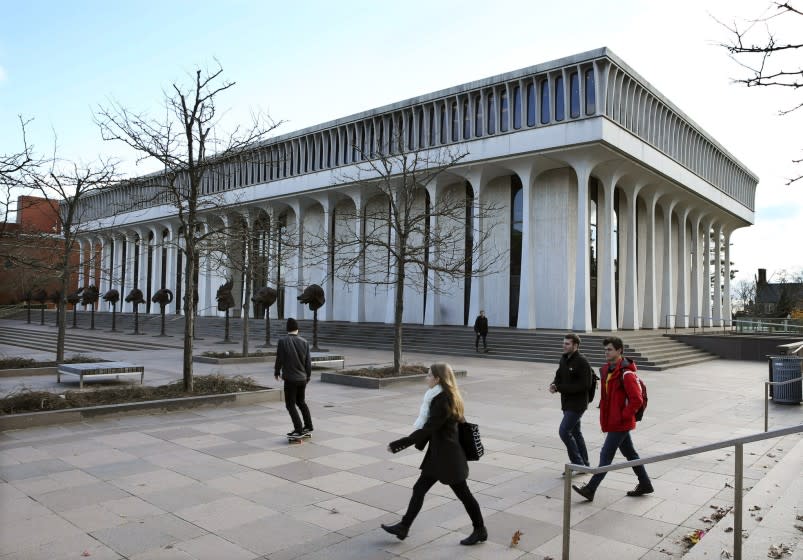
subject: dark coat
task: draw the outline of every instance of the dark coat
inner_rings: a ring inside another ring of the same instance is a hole
[[[458,436],[457,421],[449,415],[449,396],[443,392],[432,399],[429,412],[429,416],[425,425],[408,436],[390,443],[391,450],[395,453],[414,444],[418,449],[422,449],[428,443],[427,451],[420,467],[422,474],[430,477],[437,478],[439,482],[450,485],[465,481],[468,477],[469,470],[465,454],[459,442]]]
[[[588,401],[588,392],[592,383],[592,370],[587,360],[580,352],[576,351],[570,355],[566,354],[562,355],[553,383],[561,396],[561,408],[565,411],[583,412],[587,409]]]
[[[280,338],[277,344],[277,351],[275,365],[275,375],[277,376],[281,373],[284,380],[288,382],[304,383],[309,381],[311,374],[311,358],[309,346],[306,340],[299,336],[294,334],[289,334],[285,337]]]
[[[489,330],[487,317],[478,316],[475,321],[473,329],[478,334],[487,335]]]

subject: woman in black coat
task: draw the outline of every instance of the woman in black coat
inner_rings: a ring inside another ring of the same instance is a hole
[[[465,454],[459,442],[457,424],[464,419],[464,405],[451,367],[443,362],[431,366],[426,378],[429,389],[425,395],[420,414],[415,424],[416,430],[408,436],[392,442],[388,446],[389,451],[396,453],[412,445],[420,450],[429,444],[420,468],[422,472],[413,489],[413,493],[407,511],[400,522],[394,525],[382,524],[382,528],[402,540],[406,538],[410,527],[422,506],[426,493],[437,482],[449,485],[463,504],[472,521],[473,531],[470,536],[460,541],[461,545],[473,545],[487,540],[487,533],[479,505],[471,493],[466,482],[468,475],[468,466]]]

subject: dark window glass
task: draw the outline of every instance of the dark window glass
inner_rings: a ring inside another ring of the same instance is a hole
[[[425,122],[424,117],[424,111],[422,107],[418,113],[418,148],[423,148],[424,144],[424,138],[425,130],[424,132],[425,127],[424,126]]]
[[[496,108],[495,101],[493,93],[489,93],[487,100],[487,123],[488,121],[487,130],[488,134],[494,134],[496,130]]]
[[[555,120],[560,121],[564,120],[565,116],[564,91],[564,85],[562,76],[558,76],[555,81]]]
[[[481,97],[476,97],[474,101],[475,125],[475,136],[482,136],[483,131],[482,114],[482,108]]]
[[[332,165],[332,139],[330,135],[329,140],[327,144],[326,163],[326,167],[331,167]]]
[[[549,84],[548,80],[544,80],[541,82],[540,109],[541,107],[540,116],[540,122],[547,125],[550,121],[550,99]]]
[[[302,156],[301,149],[301,144],[302,143],[298,142],[295,149],[296,149],[296,174],[300,174],[301,172],[301,161],[302,159],[301,154]]]
[[[388,123],[387,144],[387,152],[392,154],[394,151],[394,141],[395,143],[394,135],[394,124],[392,116]]]
[[[459,137],[459,120],[458,107],[457,102],[452,102],[451,107],[452,114],[451,125],[451,138],[453,142],[457,141]]]
[[[515,86],[513,93],[513,129],[520,129],[522,125],[522,118],[521,95],[520,86]]]
[[[446,104],[442,103],[440,107],[440,143],[445,144],[447,140],[447,131],[446,108]]]
[[[435,143],[435,134],[436,136],[435,127],[435,110],[433,105],[428,109],[429,115],[429,141],[428,145],[432,147]]]
[[[535,126],[536,122],[536,102],[535,87],[533,83],[529,83],[527,87],[527,126]]]
[[[304,172],[307,172],[310,168],[315,171],[315,160],[316,152],[315,145],[312,139],[311,139],[306,143],[305,147]]]
[[[291,145],[290,149],[289,162],[289,174],[292,175],[294,170],[294,154],[295,150],[294,146]]]
[[[368,147],[370,152],[370,156],[373,157],[376,155],[376,140],[375,127],[373,123],[371,123],[370,128],[369,146]],[[380,121],[380,129],[379,133],[381,138],[383,131],[383,126]]]
[[[469,108],[469,102],[467,98],[463,102],[463,138],[468,140],[471,136],[471,112]]]
[[[340,136],[339,131],[335,131],[334,138],[335,145],[334,146],[334,164],[335,166],[339,165],[340,143]]]
[[[573,118],[579,117],[580,113],[580,103],[579,76],[577,72],[570,73],[570,116]]]
[[[596,113],[596,107],[595,96],[596,98],[594,73],[593,69],[588,69],[585,73],[585,109],[587,116]]]
[[[366,138],[365,127],[364,124],[361,128],[361,132],[360,139],[361,137],[360,146],[360,159],[363,160],[366,158]]]
[[[508,98],[506,89],[502,89],[500,96],[500,120],[499,127],[501,132],[506,132],[509,128],[509,115]]]
[[[411,150],[415,149],[414,140],[414,117],[412,112],[408,113],[407,126],[407,141],[408,149]]]

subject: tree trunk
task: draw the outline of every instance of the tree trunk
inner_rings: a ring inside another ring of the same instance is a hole
[[[56,362],[59,364],[63,363],[65,358],[66,313],[66,301],[65,299],[68,282],[69,274],[67,267],[63,267],[59,285],[60,297],[57,306],[57,313],[58,323],[56,349]]]
[[[183,359],[182,370],[183,374],[184,390],[188,392],[193,392],[193,364],[192,359],[196,305],[194,300],[195,288],[194,271],[195,265],[195,253],[194,240],[187,239],[185,271],[185,296],[184,309],[185,317],[183,351]]]
[[[402,328],[403,310],[404,282],[404,261],[403,254],[400,253],[396,264],[397,271],[395,283],[394,328],[394,360],[393,367],[396,374],[401,373],[402,351],[402,336],[403,332]]]
[[[250,271],[250,267],[246,265],[246,268],[243,275],[244,289],[244,297],[242,303],[242,353],[243,357],[247,357],[249,352],[249,342],[248,338],[249,334],[249,324],[250,302],[251,292]]]

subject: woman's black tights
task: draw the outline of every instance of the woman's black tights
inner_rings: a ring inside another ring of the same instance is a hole
[[[423,506],[424,498],[426,494],[437,481],[436,478],[427,476],[422,474],[413,487],[413,493],[409,503],[407,511],[402,519],[402,523],[408,527],[410,527]],[[484,523],[478,502],[471,493],[466,482],[466,480],[458,483],[450,485],[450,487],[463,504],[471,520],[474,527],[483,527]]]

